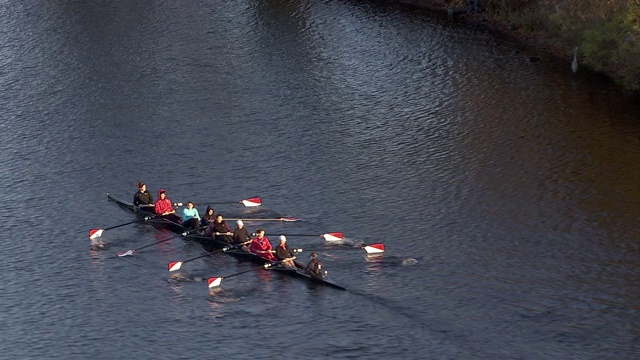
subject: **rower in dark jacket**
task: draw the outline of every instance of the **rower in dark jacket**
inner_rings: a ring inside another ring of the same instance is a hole
[[[220,213],[216,215],[216,220],[208,226],[212,229],[212,236],[217,240],[226,242],[230,244],[234,241],[232,237],[233,233],[227,224],[223,219],[223,217]]]
[[[154,201],[152,195],[147,191],[146,184],[142,182],[137,184],[139,190],[135,194],[133,200],[133,205],[139,207],[140,209],[154,213]]]
[[[275,255],[278,260],[282,261],[282,265],[288,268],[295,268],[294,259],[296,258],[294,253],[287,244],[287,240],[284,235],[280,235],[279,239],[280,241],[279,245],[276,248],[276,253]]]
[[[317,253],[313,251],[310,255],[310,259],[311,259],[307,265],[306,270],[305,272],[311,276],[316,278],[323,279],[325,278],[326,274],[326,273],[322,268],[322,264],[318,259]]]
[[[210,206],[207,206],[204,216],[202,217],[201,224],[202,226],[206,226],[211,224],[211,223],[215,222],[214,208]]]
[[[233,244],[239,245],[248,241],[251,241],[251,236],[249,232],[246,227],[245,228],[242,220],[237,220],[236,222],[236,226],[237,226],[233,233]]]

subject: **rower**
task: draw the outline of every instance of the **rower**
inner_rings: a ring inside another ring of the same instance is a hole
[[[273,248],[269,240],[265,235],[265,231],[260,228],[256,230],[256,238],[253,239],[249,247],[249,251],[265,259],[272,261],[277,261],[273,254],[275,251],[271,249]]]
[[[197,209],[194,207],[194,203],[188,200],[187,205],[183,210],[182,221],[183,226],[187,229],[195,229],[200,227],[200,216]]]
[[[149,212],[154,213],[154,202],[152,197],[148,191],[147,192],[146,184],[142,182],[137,184],[139,190],[135,193],[133,201],[133,205],[141,209]]]
[[[162,188],[158,190],[158,199],[155,204],[155,213],[163,217],[163,218],[172,222],[180,224],[182,219],[175,214],[175,210],[170,199],[166,195],[166,191]]]
[[[287,240],[285,235],[280,235],[279,239],[280,242],[276,249],[275,253],[276,258],[281,261],[283,266],[295,269],[295,264],[293,260],[296,258],[294,253],[287,244]]]
[[[236,228],[233,233],[233,244],[240,245],[238,244],[243,244],[248,241],[251,241],[251,237],[246,227],[244,227],[244,224],[242,220],[237,220],[236,223]]]
[[[222,214],[216,214],[216,220],[208,226],[212,229],[213,234],[212,234],[215,239],[219,241],[223,241],[230,244],[233,242],[232,236],[233,234],[231,230],[224,219]]]

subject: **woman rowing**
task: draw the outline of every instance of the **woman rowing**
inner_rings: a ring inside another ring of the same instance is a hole
[[[272,261],[276,261],[276,257],[272,254],[275,253],[269,240],[265,235],[265,231],[262,229],[257,229],[256,232],[257,236],[252,241],[249,247],[249,251],[265,259]]]
[[[138,190],[134,196],[133,205],[141,209],[149,212],[154,213],[154,202],[152,197],[148,191],[147,192],[146,184],[142,182],[137,184]]]
[[[214,222],[215,220],[214,208],[210,206],[207,206],[205,214],[201,221],[201,225],[203,226],[207,226]]]
[[[158,190],[158,199],[155,203],[155,213],[159,215],[163,218],[172,222],[180,224],[181,222],[181,218],[175,214],[175,210],[170,199],[166,197],[166,191],[162,188]]]
[[[187,205],[183,210],[182,221],[183,226],[188,229],[196,229],[200,227],[200,217],[198,211],[194,206],[194,202],[188,200]]]
[[[246,227],[244,227],[244,224],[242,220],[237,220],[236,223],[236,228],[233,233],[233,244],[237,245],[242,244],[251,240],[251,237]]]
[[[232,236],[233,234],[230,228],[224,219],[222,214],[217,214],[214,222],[209,225],[210,233],[212,237],[219,241],[223,241],[230,244],[233,242]]]
[[[280,235],[279,239],[280,241],[279,245],[276,247],[275,254],[276,258],[282,262],[282,265],[288,268],[295,268],[295,264],[293,260],[296,259],[295,253],[293,252],[287,244],[287,240],[285,235]]]

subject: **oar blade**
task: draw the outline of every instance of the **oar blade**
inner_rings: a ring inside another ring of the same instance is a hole
[[[329,233],[321,235],[326,241],[340,241],[344,239],[344,237],[343,233],[339,232],[332,232],[334,233]]]
[[[255,198],[251,198],[243,200],[239,203],[241,203],[246,207],[256,207],[261,205],[261,199],[258,197],[253,197]]]
[[[135,250],[126,250],[128,251],[118,253],[117,256],[122,257],[129,256],[133,256],[135,252]]]
[[[95,239],[101,236],[104,231],[104,229],[93,229],[91,230],[90,231],[90,239]]]
[[[184,262],[177,261],[179,262],[173,262],[169,263],[168,268],[169,271],[171,272],[176,271],[180,269],[183,263]]]
[[[375,243],[377,244],[370,244],[363,247],[365,251],[369,254],[378,254],[384,252],[385,249],[384,244],[380,243]]]
[[[285,222],[295,222],[300,220],[300,219],[293,217],[285,217],[276,219],[277,220]]]
[[[223,278],[221,277],[213,277],[208,279],[208,286],[209,288],[213,288],[218,286],[220,285]]]

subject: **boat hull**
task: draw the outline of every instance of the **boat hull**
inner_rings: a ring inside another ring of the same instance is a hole
[[[296,261],[296,269],[290,269],[279,265],[269,268],[269,271],[275,271],[281,274],[305,279],[309,282],[326,286],[341,290],[347,290],[343,287],[320,278],[317,278],[305,273],[304,266]],[[222,249],[230,245],[226,242],[201,234],[190,234],[183,237],[186,239],[201,244],[206,252],[211,252]],[[248,261],[263,265],[269,263],[275,263],[243,249],[236,248],[224,251],[224,253],[244,261]],[[155,218],[148,221],[151,225],[159,229],[166,229],[178,234],[184,233],[189,230],[180,224],[161,218]],[[120,207],[135,214],[140,218],[151,215],[156,215],[147,211],[140,209],[132,204],[107,193],[108,200],[114,202]]]

